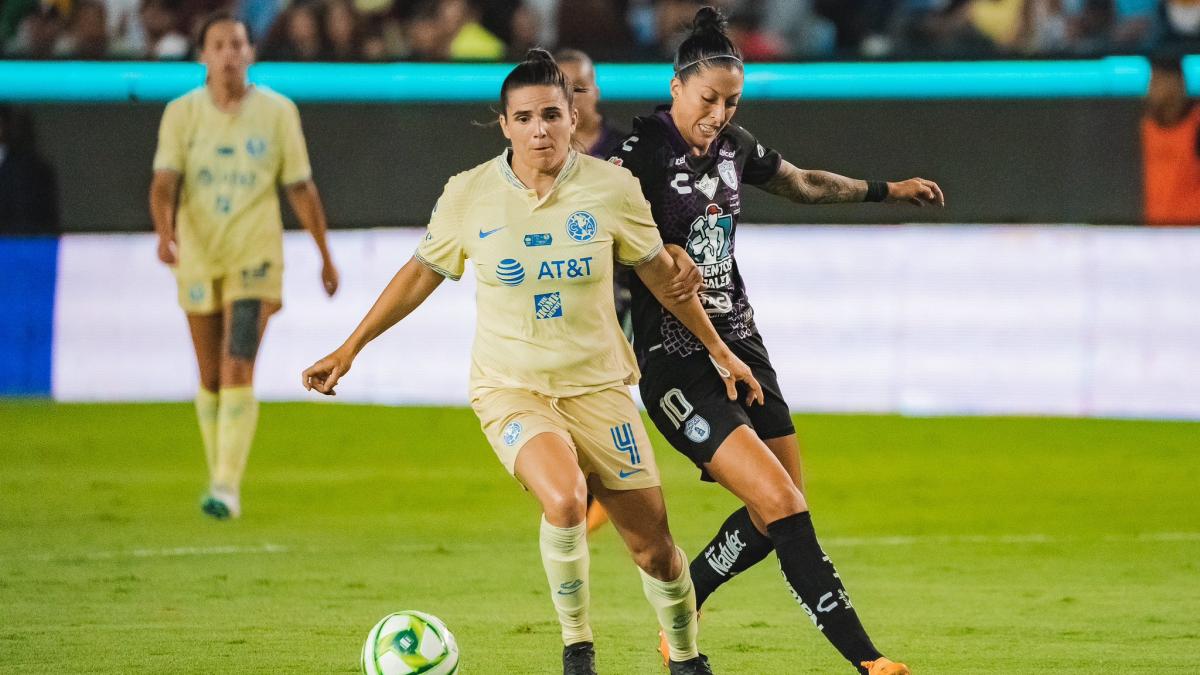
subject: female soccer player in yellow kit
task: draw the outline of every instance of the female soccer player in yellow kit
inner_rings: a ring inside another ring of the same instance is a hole
[[[746,382],[750,397],[759,401],[760,389],[743,364],[721,342],[691,288],[672,297],[669,292],[678,269],[664,248],[637,181],[626,170],[570,150],[576,120],[570,84],[548,53],[535,49],[507,77],[502,87],[500,126],[513,146],[502,155],[450,179],[434,211],[424,239],[344,345],[303,372],[304,387],[330,395],[361,349],[420,305],[445,278],[459,279],[470,259],[477,282],[477,322],[471,369],[471,402],[485,434],[503,464],[539,501],[543,511],[540,540],[543,562],[562,629],[564,674],[595,674],[589,604],[588,553],[585,531],[585,500],[588,488],[605,506],[642,573],[644,590],[668,638],[671,674],[712,672],[696,648],[695,603],[686,560],[669,533],[657,466],[641,418],[626,387],[640,376],[632,352],[615,318],[612,279],[614,262],[629,264],[671,312],[713,348],[710,356],[725,380],[729,397],[737,397],[736,381]]]
[[[254,53],[244,24],[227,14],[216,14],[206,20],[199,33],[200,58],[207,67],[207,83],[168,103],[161,121],[149,204],[158,237],[158,259],[172,267],[178,283],[178,299],[187,316],[199,366],[200,386],[195,402],[210,474],[210,487],[202,502],[202,511],[218,519],[240,516],[240,485],[257,424],[258,406],[252,387],[254,363],[269,316],[281,307],[282,277],[282,223],[276,189],[282,184],[292,208],[316,241],[323,263],[321,277],[325,292],[333,296],[339,280],[325,240],[326,220],[311,172],[297,109],[289,99],[246,81]]]

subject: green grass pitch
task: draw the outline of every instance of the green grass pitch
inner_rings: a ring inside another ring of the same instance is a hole
[[[389,610],[422,609],[445,619],[461,645],[464,673],[556,673],[561,647],[537,551],[537,508],[495,460],[469,410],[294,404],[265,404],[244,490],[245,516],[237,522],[213,523],[197,510],[206,470],[190,405],[64,405],[0,402],[0,673],[353,673],[367,629]],[[857,416],[799,416],[809,494],[818,530],[877,645],[924,673],[1194,673],[1200,666],[1200,424],[1041,419],[921,419]],[[717,592],[705,609],[700,640],[717,673],[755,675],[852,672],[801,614],[771,558]],[[593,617],[601,673],[658,674],[654,619],[620,541],[610,526],[592,537]],[[696,481],[695,469],[654,435],[674,533],[686,551],[695,554],[736,502],[719,488]]]

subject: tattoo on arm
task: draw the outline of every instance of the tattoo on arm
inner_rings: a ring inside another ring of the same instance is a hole
[[[856,202],[863,202],[867,193],[867,182],[824,171],[808,170],[800,169],[783,160],[776,175],[762,186],[764,190],[801,204],[822,204]]]

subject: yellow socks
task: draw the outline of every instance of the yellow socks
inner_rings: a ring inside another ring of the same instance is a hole
[[[251,386],[222,388],[219,393],[219,409],[217,417],[217,462],[212,478],[212,489],[226,495],[238,497],[245,467],[257,426],[259,406]]]
[[[590,559],[586,538],[586,522],[569,528],[560,528],[552,525],[542,516],[540,531],[540,548],[553,602],[561,625],[564,645],[593,640],[589,619],[589,607],[590,593],[588,576]]]
[[[218,421],[219,397],[217,393],[200,388],[195,399],[195,408],[203,442],[208,470],[211,481],[215,473],[217,465]]]
[[[688,560],[681,549],[676,548],[682,564],[682,572],[676,580],[664,581],[656,579],[639,569],[642,579],[645,596],[655,611],[668,643],[671,660],[679,662],[698,657],[697,639],[698,627],[696,619],[696,598],[689,571]]]

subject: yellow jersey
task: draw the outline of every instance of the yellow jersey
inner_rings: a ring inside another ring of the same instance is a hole
[[[442,275],[457,281],[470,259],[477,282],[477,318],[470,380],[472,393],[494,388],[519,388],[552,397],[576,396],[638,381],[639,374],[633,353],[616,319],[612,281],[614,261],[635,267],[659,254],[663,244],[637,179],[624,168],[571,151],[551,190],[542,198],[523,185],[511,169],[508,149],[503,155],[449,179],[435,208],[426,233],[416,252],[417,259]]]
[[[311,171],[296,105],[286,97],[258,85],[250,88],[237,111],[228,113],[216,108],[206,87],[202,86],[168,103],[162,118],[153,168],[175,171],[183,177],[176,215],[176,230],[179,258],[177,274],[192,277],[220,278],[250,264],[257,265],[267,261],[282,268],[282,225],[277,187],[310,179]]]

